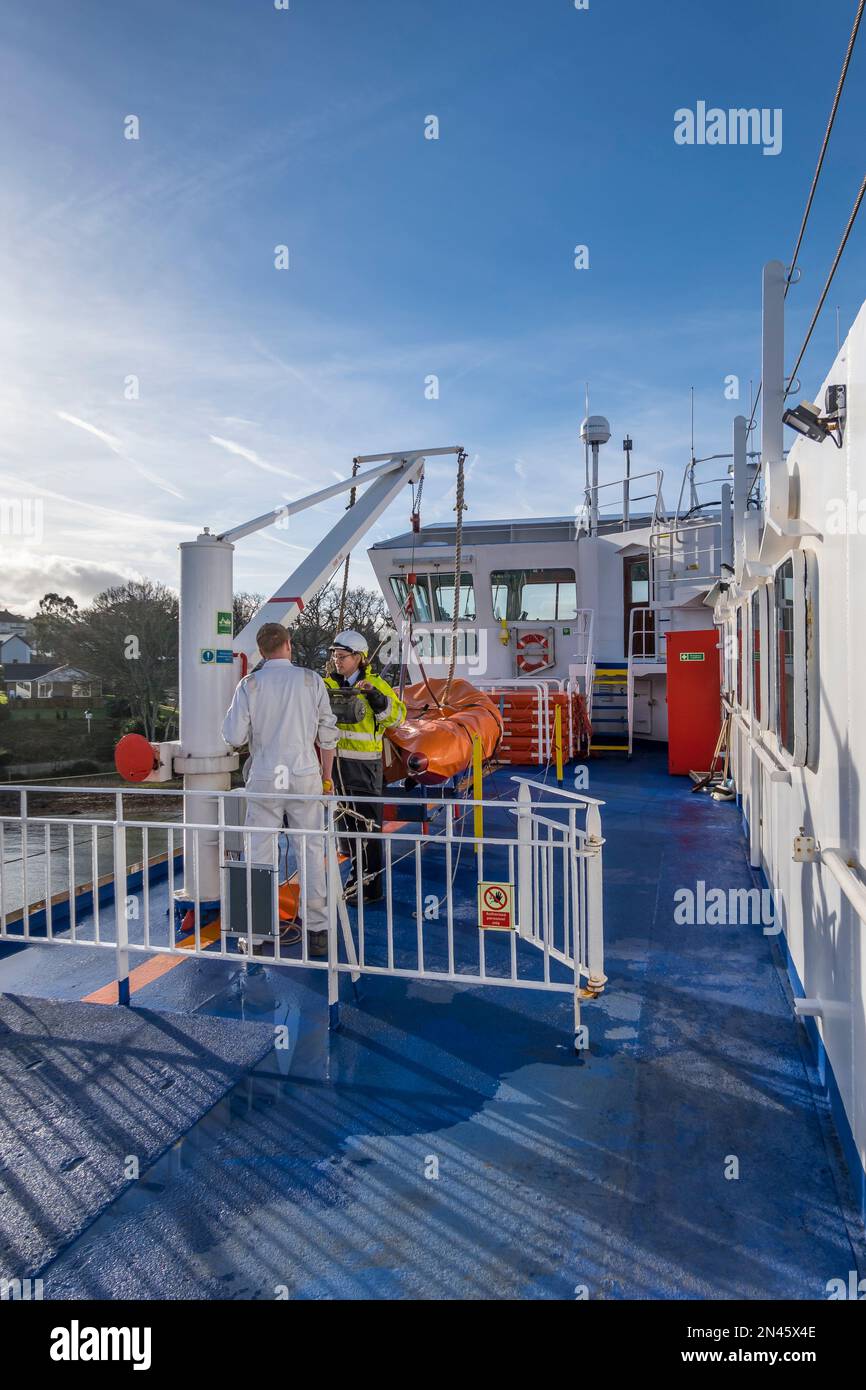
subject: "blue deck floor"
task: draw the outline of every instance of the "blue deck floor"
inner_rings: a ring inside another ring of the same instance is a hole
[[[133,996],[141,1007],[288,1023],[290,1046],[269,1055],[43,1271],[46,1297],[271,1298],[573,1298],[584,1288],[589,1298],[824,1298],[827,1281],[862,1267],[862,1230],[828,1117],[810,1085],[801,1026],[794,1022],[777,948],[758,926],[681,926],[673,921],[675,891],[702,879],[713,887],[753,887],[736,806],[689,794],[687,782],[667,776],[663,751],[647,750],[630,761],[593,763],[591,793],[604,798],[607,993],[583,1011],[590,1031],[590,1052],[578,1061],[571,1049],[569,996],[367,978],[358,1004],[344,981],[343,1030],[328,1035],[323,978],[310,972],[264,970],[244,982],[230,964],[188,961]],[[78,999],[110,978],[111,953],[31,946],[0,959],[0,990]],[[736,1157],[740,1177],[725,1177]]]

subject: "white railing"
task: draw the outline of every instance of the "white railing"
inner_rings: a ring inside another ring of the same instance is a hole
[[[663,470],[650,470],[585,488],[585,500],[577,515],[578,535],[582,531],[593,535],[593,518],[599,524],[613,529],[619,524],[619,529],[625,531],[636,525],[643,527],[651,526],[664,519],[666,515],[662,493]],[[643,490],[636,493],[633,489],[637,483]],[[647,503],[642,513],[639,506]]]
[[[567,992],[573,996],[576,1045],[581,1045],[580,1004],[601,992],[604,985],[600,801],[518,777],[518,792],[512,801],[457,799],[431,803],[422,796],[400,797],[399,805],[430,815],[428,823],[399,822],[386,832],[348,827],[335,798],[323,798],[321,827],[288,832],[296,868],[297,916],[309,923],[307,886],[317,855],[325,856],[327,953],[321,960],[312,954],[306,928],[296,946],[286,946],[279,935],[281,878],[291,879],[280,828],[239,825],[246,806],[255,801],[309,802],[309,798],[236,792],[204,794],[219,801],[219,825],[144,814],[180,797],[157,788],[8,788],[2,797],[19,796],[18,814],[0,815],[0,941],[114,950],[118,1003],[130,1001],[130,960],[136,956],[223,959],[245,969],[253,954],[267,952],[266,965],[327,971],[332,1024],[337,1020],[340,975],[374,975]],[[217,905],[180,885],[183,845],[191,847],[198,884],[198,848],[217,830],[221,880]],[[349,840],[360,863],[363,839],[382,841],[381,902],[370,879],[362,880],[350,914],[339,850]],[[516,913],[510,930],[481,929],[478,914],[478,884],[489,881],[510,888]],[[44,795],[67,805],[72,797],[102,798],[105,815],[52,815],[53,807],[38,803]],[[230,919],[230,872],[244,879],[245,908],[239,928]],[[252,836],[271,845],[270,864],[250,862]],[[474,816],[479,810],[487,825],[482,834],[474,834]],[[355,798],[358,807],[393,798]],[[124,798],[134,799],[138,810],[128,815]],[[462,859],[464,887],[456,886]]]
[[[549,692],[551,687],[559,688],[560,682],[554,678],[547,679],[526,677],[498,680],[477,680],[473,682],[479,689],[493,693],[498,693],[502,704],[501,713],[506,723],[507,696],[509,692],[519,693],[529,691],[533,692],[535,705],[535,723],[538,730],[538,741],[530,760],[541,766],[549,762],[552,744],[550,703]]]
[[[719,578],[722,564],[727,558],[721,521],[718,516],[713,519],[675,524],[660,524],[654,528],[649,537],[649,551],[650,607],[665,608],[676,606],[683,589],[690,587],[705,588]]]

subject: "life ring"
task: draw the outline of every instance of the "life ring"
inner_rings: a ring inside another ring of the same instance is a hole
[[[516,644],[518,668],[522,671],[530,674],[552,665],[549,637],[547,633],[535,630],[522,633]]]

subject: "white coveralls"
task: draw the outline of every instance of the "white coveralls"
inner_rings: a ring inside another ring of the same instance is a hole
[[[246,785],[249,792],[283,792],[283,796],[247,802],[245,826],[281,829],[284,814],[297,860],[302,902],[306,901],[306,927],[313,931],[327,930],[326,879],[323,836],[291,832],[323,830],[322,784],[315,744],[326,751],[336,746],[339,731],[322,677],[285,659],[267,660],[261,668],[240,681],[222,727],[222,737],[231,748],[249,744],[251,759]],[[272,866],[276,864],[278,834],[250,835],[250,862]],[[310,801],[288,801],[287,795],[309,795]]]

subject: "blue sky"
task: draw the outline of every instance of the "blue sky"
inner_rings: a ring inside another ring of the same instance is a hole
[[[623,433],[636,439],[635,468],[661,467],[678,481],[689,452],[689,387],[695,386],[697,453],[728,449],[731,422],[759,378],[760,272],[765,259],[789,260],[855,9],[854,0],[703,3],[592,0],[586,12],[566,0],[293,0],[287,13],[268,0],[151,0],[115,5],[103,0],[6,6],[0,22],[0,152],[5,176],[0,228],[1,497],[42,502],[41,534],[5,535],[1,603],[30,610],[50,587],[85,598],[119,577],[144,574],[175,583],[178,543],[205,525],[220,530],[349,472],[353,454],[462,442],[471,454],[470,517],[566,513],[579,503],[584,464],[578,434],[587,379],[593,408],[612,420],[606,474],[619,473]],[[801,283],[789,294],[788,359],[792,364],[863,173],[866,36],[860,38],[803,251]],[[757,146],[677,146],[673,112],[702,100],[710,106],[783,109],[783,151],[769,158]],[[337,501],[284,530],[241,542],[236,559],[237,587],[273,590],[341,511]],[[845,332],[864,299],[864,226],[856,228],[801,375],[805,397],[815,390],[835,351],[835,305]],[[451,462],[429,467],[425,520],[448,520],[454,500]],[[405,529],[408,505],[396,502],[370,539]],[[573,269],[574,245],[589,245],[590,269]],[[727,375],[740,376],[742,401],[724,399]],[[275,245],[289,245],[291,269],[274,270]],[[373,582],[363,552],[352,567],[356,582]],[[126,115],[139,116],[140,140],[123,139]],[[424,139],[426,116],[439,117],[439,140]],[[425,399],[425,377],[439,377],[439,400]],[[138,377],[139,399],[124,399],[126,377]]]

